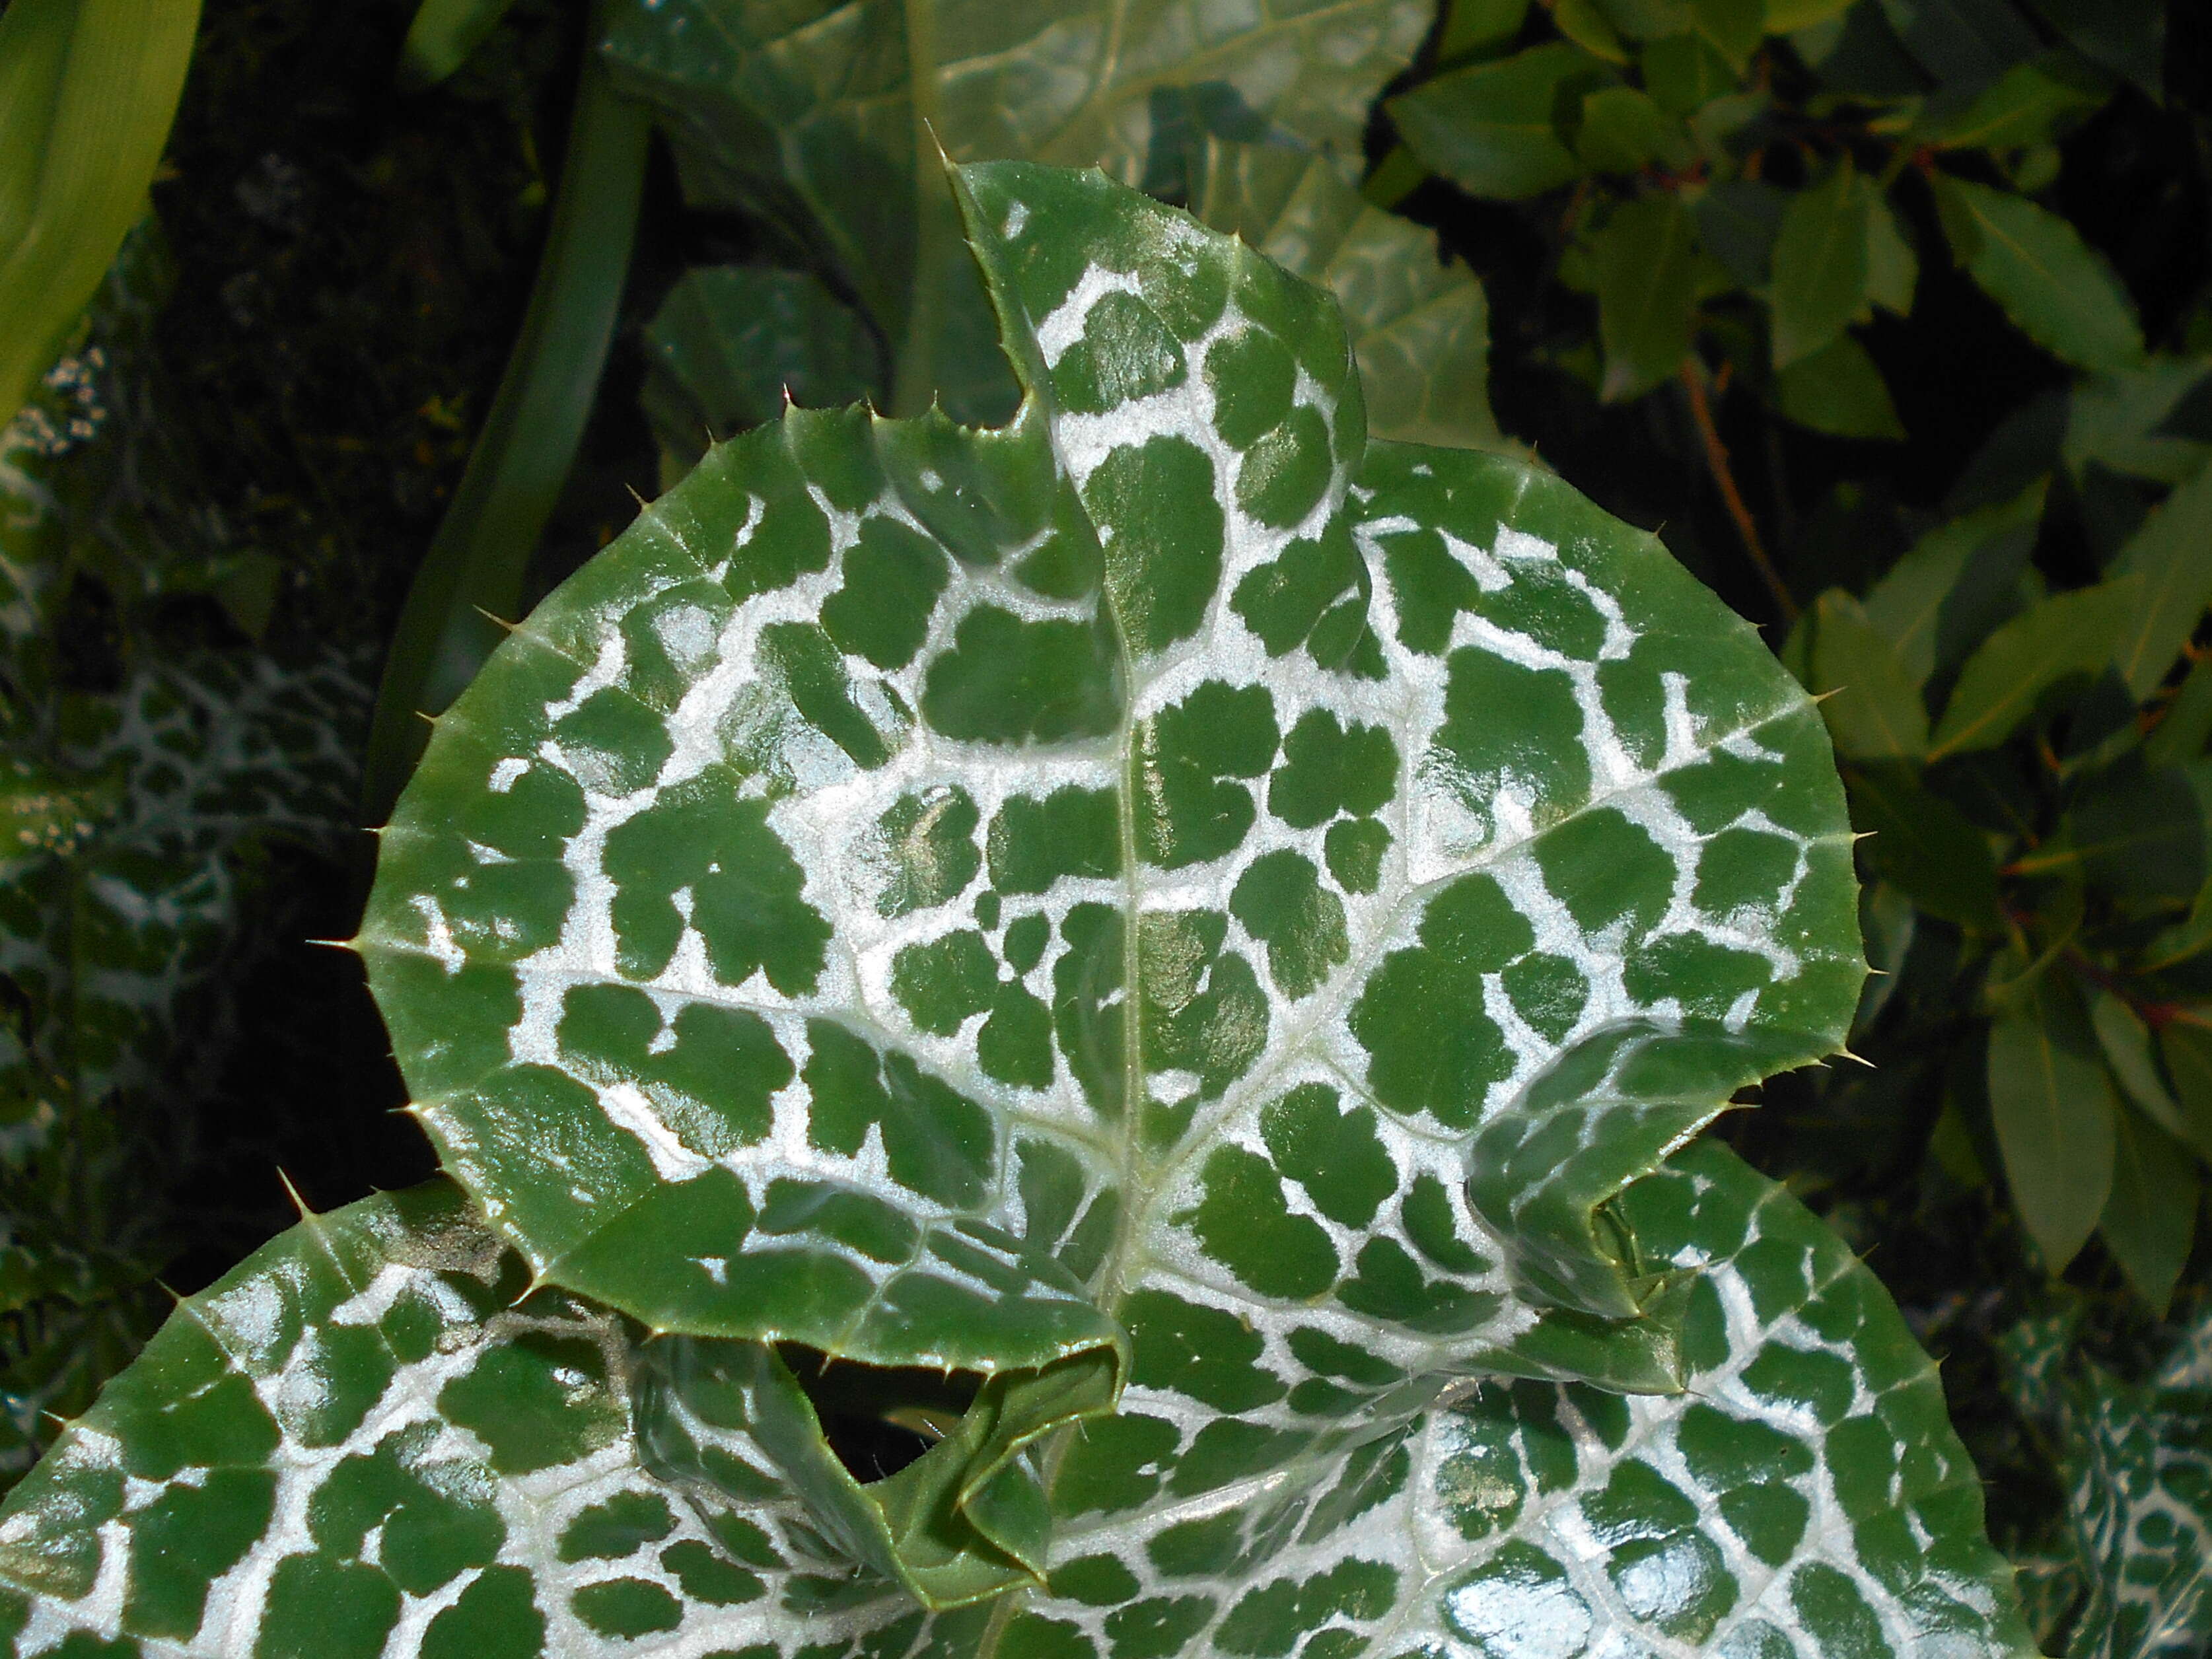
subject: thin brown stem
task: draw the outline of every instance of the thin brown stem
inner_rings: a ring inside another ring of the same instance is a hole
[[[1687,392],[1691,410],[1703,443],[1709,471],[1740,533],[1751,562],[1775,599],[1785,621],[1795,622],[1801,609],[1787,589],[1765,550],[1755,523],[1735,482],[1725,448],[1717,432],[1697,363],[1686,357],[1680,375]]]

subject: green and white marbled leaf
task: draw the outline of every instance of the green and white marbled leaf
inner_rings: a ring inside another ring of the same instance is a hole
[[[2212,1383],[2205,1358],[2212,1345],[2212,1320],[2201,1318],[2186,1328],[2167,1359],[2149,1379],[2132,1384],[2074,1358],[2078,1320],[2063,1315],[2027,1321],[2007,1335],[2005,1348],[2014,1391],[2027,1414],[2049,1419],[2059,1431],[2072,1549],[2063,1582],[2080,1591],[2063,1650],[2078,1659],[2177,1659],[2202,1653],[2212,1634]]]
[[[1686,1396],[1620,1396],[1582,1385],[1487,1382],[1289,1480],[1251,1477],[1150,1517],[1087,1510],[1056,1541],[1050,1585],[930,1616],[891,1582],[842,1565],[804,1506],[765,1496],[741,1504],[663,1484],[633,1427],[637,1328],[556,1291],[526,1291],[530,1274],[443,1182],[307,1221],[184,1307],[0,1512],[0,1622],[16,1654],[225,1659],[523,1659],[526,1655],[809,1655],[811,1659],[1139,1659],[1171,1654],[1458,1656],[2026,1653],[2004,1568],[1981,1539],[1979,1486],[1943,1415],[1941,1385],[1875,1279],[1818,1221],[1721,1147],[1696,1146],[1626,1194],[1624,1218],[1658,1254],[1700,1274],[1686,1318]],[[1346,1354],[1347,1382],[1373,1382],[1376,1361]]]
[[[1481,1376],[1569,1377],[1659,1392],[1679,1382],[1696,1280],[1607,1203],[1753,1079],[1833,1048],[1860,981],[1844,813],[1817,718],[1754,639],[1658,550],[1540,473],[1497,458],[1364,442],[1358,380],[1332,307],[1253,254],[1097,176],[1006,165],[963,173],[971,229],[1033,396],[1005,433],[803,412],[724,447],[520,629],[443,723],[390,830],[362,945],[419,1108],[450,1164],[542,1279],[617,1305],[690,1354],[668,1376],[728,1377],[783,1340],[878,1364],[957,1367],[1012,1393],[1088,1354],[1113,1375],[1017,1455],[1045,1510],[1011,1530],[962,1474],[958,1504],[1009,1583],[1051,1577],[1082,1516],[1148,1540],[1259,1492],[1306,1491]],[[791,1488],[796,1453],[750,1463],[757,1394],[663,1389],[655,1460],[704,1503]],[[1269,1534],[1204,1569],[1250,1578],[1284,1540]]]
[[[210,654],[184,665],[147,665],[112,697],[75,696],[64,704],[52,747],[69,776],[97,783],[113,808],[107,823],[43,859],[15,866],[0,894],[0,963],[32,1013],[0,1058],[0,1087],[32,1122],[51,1122],[65,1098],[95,1106],[114,1091],[157,1085],[173,1091],[191,1055],[210,1046],[210,1009],[197,1010],[194,1030],[183,1029],[181,1000],[200,986],[230,943],[238,909],[239,860],[246,845],[280,837],[330,848],[350,812],[355,742],[367,702],[362,679],[336,657],[289,669],[255,653],[235,660]]]

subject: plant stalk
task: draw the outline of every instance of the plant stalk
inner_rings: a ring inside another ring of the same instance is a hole
[[[617,94],[587,44],[552,218],[521,331],[459,488],[412,586],[394,635],[374,716],[363,783],[363,822],[380,824],[388,816],[428,738],[422,715],[441,714],[467,684],[505,632],[493,618],[517,619],[522,608],[528,564],[574,462],[611,343],[636,227],[650,126],[645,110]]]

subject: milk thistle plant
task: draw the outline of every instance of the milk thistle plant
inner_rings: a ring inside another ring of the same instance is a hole
[[[1846,805],[1820,714],[1753,634],[1644,535],[1517,459],[1370,437],[1359,374],[1334,304],[1240,242],[1097,173],[1011,161],[957,168],[953,185],[1022,398],[1004,427],[801,408],[720,446],[509,635],[438,725],[381,840],[360,949],[445,1180],[302,1220],[173,1316],[15,1492],[0,1521],[0,1619],[17,1655],[747,1655],[1150,1659],[1170,1655],[2015,1655],[2032,1646],[1934,1371],[1870,1270],[1779,1187],[1697,1133],[1746,1085],[1838,1049],[1863,980]]]

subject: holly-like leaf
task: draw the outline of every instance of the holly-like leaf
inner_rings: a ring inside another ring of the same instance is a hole
[[[1595,1651],[1616,1638],[1721,1653],[2027,1652],[2004,1565],[1980,1538],[1978,1482],[1944,1418],[1941,1382],[1868,1269],[1787,1194],[1718,1146],[1695,1146],[1624,1195],[1620,1218],[1659,1257],[1699,1275],[1684,1317],[1687,1396],[1626,1398],[1587,1386],[1500,1381],[1281,1480],[1241,1483],[1159,1523],[1131,1518],[1092,1442],[1070,1454],[1095,1500],[1051,1565],[1052,1589],[927,1615],[893,1583],[847,1566],[809,1511],[768,1472],[742,1504],[700,1483],[674,1483],[653,1394],[669,1367],[634,1325],[531,1279],[444,1182],[308,1219],[180,1310],[0,1512],[0,1622],[16,1653],[100,1651],[135,1659],[285,1652],[453,1659],[455,1656],[843,1652],[928,1659],[1029,1654],[1334,1651],[1388,1641],[1395,1652],[1510,1651],[1537,1632],[1554,1652]],[[1349,1401],[1388,1396],[1387,1363],[1349,1347],[1331,1354],[1330,1390]]]

